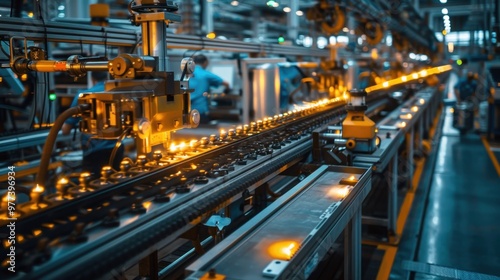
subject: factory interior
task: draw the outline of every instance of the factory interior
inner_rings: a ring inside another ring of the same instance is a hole
[[[500,41],[500,0],[77,0],[0,0],[0,279],[83,279],[149,280],[168,279],[239,280],[276,279],[500,279]]]

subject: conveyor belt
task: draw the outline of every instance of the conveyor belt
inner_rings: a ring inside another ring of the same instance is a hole
[[[281,197],[264,211],[226,239],[192,265],[186,269],[193,274],[187,279],[199,279],[212,268],[227,279],[251,280],[264,279],[271,277],[277,279],[307,279],[318,263],[333,245],[336,239],[348,225],[351,219],[360,219],[360,210],[362,202],[371,189],[370,170],[346,167],[322,166],[290,191]],[[285,244],[290,252],[290,259],[279,259],[274,254],[280,253],[272,249],[280,242],[296,242],[298,249],[295,253],[294,246]],[[354,176],[358,181],[353,187],[342,184],[340,180]],[[360,237],[354,233],[352,237],[356,242],[360,242]],[[357,253],[360,258],[360,252],[350,252]]]

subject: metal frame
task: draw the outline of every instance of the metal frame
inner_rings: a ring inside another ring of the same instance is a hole
[[[422,141],[430,128],[433,118],[437,113],[442,95],[439,91],[432,88],[427,88],[416,93],[414,97],[406,102],[384,119],[377,125],[379,129],[378,135],[382,138],[381,148],[371,155],[367,155],[357,154],[354,160],[354,165],[362,167],[372,167],[375,172],[384,172],[388,166],[390,176],[389,180],[388,197],[388,220],[366,216],[363,216],[363,223],[387,226],[389,243],[394,244],[399,242],[399,238],[396,233],[396,228],[398,212],[398,162],[399,160],[398,151],[402,143],[406,141],[406,147],[407,155],[406,160],[408,168],[407,178],[412,178],[414,171],[413,165],[415,150],[420,151],[422,148]],[[419,111],[412,114],[412,119],[406,120],[406,126],[402,128],[395,127],[403,108],[410,108],[415,102],[421,98],[425,100],[425,104],[419,107]],[[411,180],[407,181],[409,191],[414,192],[415,190]],[[390,139],[384,138],[387,133],[392,134]],[[415,140],[417,134],[417,142]]]

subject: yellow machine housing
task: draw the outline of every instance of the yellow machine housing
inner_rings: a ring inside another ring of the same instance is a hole
[[[370,119],[366,116],[364,111],[361,112],[357,111],[348,111],[347,115],[345,119],[342,124],[342,138],[367,139],[372,139],[376,136],[375,127],[375,123]]]

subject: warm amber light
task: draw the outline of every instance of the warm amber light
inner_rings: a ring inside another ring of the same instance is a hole
[[[150,206],[151,208],[152,202],[150,201],[145,201],[147,202],[143,202],[142,204],[145,209],[149,210]]]
[[[173,142],[170,146],[170,152],[176,152],[177,148],[177,147]]]
[[[402,76],[401,79],[404,83],[405,82],[407,81],[407,76]]]
[[[33,235],[36,236],[40,235],[42,232],[41,230],[33,230]]]
[[[69,182],[67,178],[64,177],[58,180],[58,184],[64,185],[68,183]]]
[[[178,147],[181,151],[184,151],[186,147],[186,144],[183,142],[181,142]]]
[[[383,83],[383,87],[387,88],[389,85],[389,81],[388,83],[387,81]]]
[[[418,79],[418,75],[419,74],[415,73],[413,74],[412,75],[413,80],[414,79]]]
[[[346,186],[334,186],[328,190],[327,197],[331,198],[335,200],[339,200],[343,199],[349,194],[350,190],[350,188]],[[352,180],[350,177],[349,180]]]
[[[418,112],[418,108],[419,110],[418,106],[412,106],[411,109],[412,112]]]
[[[215,39],[216,37],[216,33],[212,32],[209,33],[205,36],[209,39]]]
[[[295,241],[288,240],[286,241],[281,241],[273,243],[268,249],[268,252],[270,256],[274,259],[286,260],[290,260],[291,258],[299,248],[299,243]]]
[[[191,140],[189,144],[189,145],[191,148],[195,148],[197,146],[198,142],[198,140]]]
[[[421,98],[420,100],[419,98],[419,102],[421,105],[425,104],[425,100]]]
[[[44,187],[43,187],[38,184],[36,186],[32,191],[34,193],[43,193],[44,191]]]

